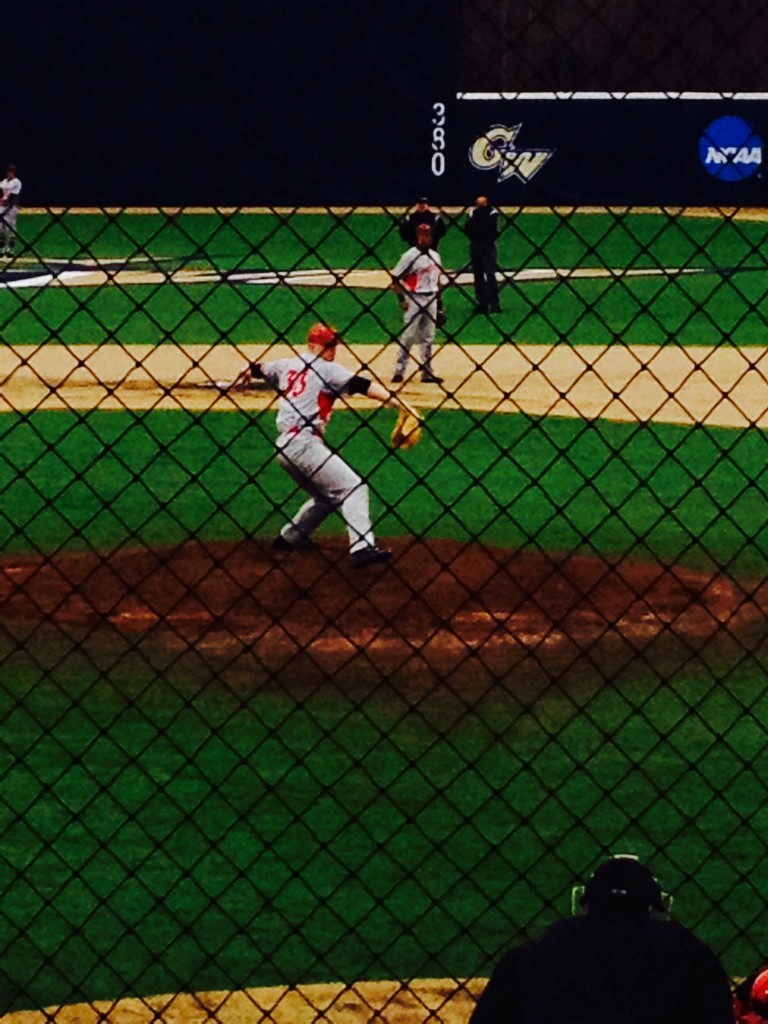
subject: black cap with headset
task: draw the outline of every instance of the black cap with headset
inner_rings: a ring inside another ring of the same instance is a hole
[[[661,890],[659,883],[648,868],[632,855],[615,855],[599,866],[585,885],[576,887],[573,894],[573,912],[585,911],[591,915],[614,917],[646,917],[652,914],[663,916],[669,913],[671,898]]]

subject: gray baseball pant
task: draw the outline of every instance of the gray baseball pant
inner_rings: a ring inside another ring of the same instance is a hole
[[[405,375],[411,349],[416,342],[421,344],[421,373],[431,373],[432,344],[435,338],[438,297],[436,293],[423,294],[411,293],[406,295],[407,307],[404,313],[404,328],[398,341],[399,349],[395,369],[396,373]]]
[[[10,207],[0,208],[0,250],[13,250],[15,246],[16,236],[16,226],[19,210],[18,206],[12,206]]]
[[[295,482],[311,496],[280,534],[290,544],[303,544],[315,529],[334,511],[339,510],[347,527],[351,552],[375,545],[369,509],[369,490],[363,480],[341,457],[330,450],[319,436],[307,428],[291,436],[284,435],[278,439],[277,461]]]

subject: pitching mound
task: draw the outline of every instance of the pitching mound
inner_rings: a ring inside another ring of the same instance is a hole
[[[389,670],[425,666],[444,673],[481,664],[485,671],[505,671],[525,657],[544,658],[614,650],[623,660],[667,638],[694,650],[721,632],[733,637],[762,621],[768,610],[768,590],[742,587],[726,576],[627,561],[611,565],[600,559],[573,555],[558,556],[445,541],[394,540],[392,567],[352,568],[342,540],[322,539],[316,548],[280,556],[263,542],[189,544],[165,550],[126,550],[100,555],[91,553],[9,561],[0,567],[0,604],[3,620],[45,621],[92,631],[101,624],[133,639],[142,634],[216,656],[252,656],[270,673],[303,661],[316,672],[329,673],[354,664]]]

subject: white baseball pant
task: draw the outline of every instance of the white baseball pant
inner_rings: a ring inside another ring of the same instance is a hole
[[[296,483],[311,496],[280,533],[289,544],[303,544],[315,529],[333,512],[338,510],[344,519],[348,533],[351,552],[375,545],[370,515],[368,487],[362,479],[340,456],[329,449],[320,437],[307,428],[291,435],[282,435],[278,440],[277,460]]]

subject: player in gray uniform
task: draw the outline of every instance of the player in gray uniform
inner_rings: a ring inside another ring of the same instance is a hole
[[[277,424],[277,460],[286,472],[311,496],[273,542],[277,550],[287,552],[309,546],[311,533],[333,512],[338,510],[346,522],[353,566],[358,568],[391,561],[391,552],[376,546],[371,522],[368,487],[362,479],[338,454],[331,451],[324,442],[324,434],[335,400],[343,395],[361,394],[387,405],[398,406],[399,400],[379,383],[357,375],[335,362],[339,337],[336,331],[323,324],[315,324],[308,332],[306,352],[291,358],[250,364],[235,381],[234,388],[242,390],[263,379],[279,393]]]
[[[442,311],[441,300],[441,290],[443,271],[441,256],[431,247],[432,231],[428,224],[420,224],[416,230],[417,244],[406,251],[391,272],[393,280],[392,287],[398,296],[404,315],[404,327],[399,339],[399,350],[392,383],[402,383],[408,363],[411,349],[418,341],[421,347],[421,380],[425,383],[441,383],[443,379],[432,372],[432,349],[438,313]]]

